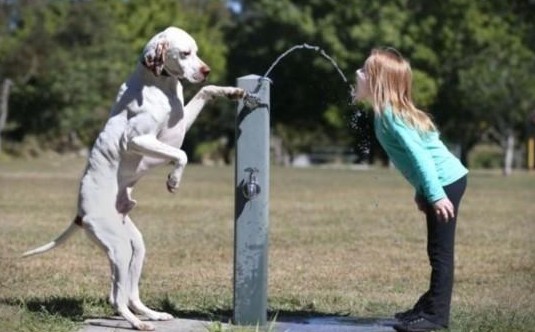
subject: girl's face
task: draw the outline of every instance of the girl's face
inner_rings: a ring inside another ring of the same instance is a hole
[[[369,86],[368,78],[364,68],[360,68],[355,72],[356,80],[356,87],[353,87],[351,92],[353,100],[353,102],[360,101],[369,101],[371,97],[371,94]]]

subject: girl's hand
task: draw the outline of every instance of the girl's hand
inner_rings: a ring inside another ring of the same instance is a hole
[[[443,220],[443,221],[447,222],[455,217],[454,209],[453,205],[450,200],[446,197],[445,197],[433,203],[433,208],[439,220]]]

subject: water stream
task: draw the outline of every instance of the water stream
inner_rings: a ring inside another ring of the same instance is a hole
[[[325,51],[318,46],[311,45],[304,43],[299,45],[295,45],[283,53],[274,61],[266,72],[263,76],[262,79],[268,78],[269,75],[276,65],[285,57],[292,52],[297,49],[306,49],[313,50],[319,53],[325,58],[330,61],[344,81],[347,85],[348,80],[332,57],[326,54]]]
[[[279,63],[283,59],[295,50],[302,49],[311,50],[317,52],[323,57],[329,61],[337,71],[339,75],[348,87],[348,92],[351,97],[349,104],[354,104],[353,99],[353,88],[349,83],[346,77],[334,59],[326,53],[323,49],[317,46],[305,43],[301,44],[295,45],[279,55],[264,74],[259,80],[258,84],[253,91],[248,91],[243,99],[244,105],[251,110],[253,110],[261,106],[261,102],[257,95],[258,92],[262,84],[262,80],[269,80],[269,75],[272,71]],[[348,119],[348,125],[355,134],[357,143],[354,150],[359,160],[365,159],[369,156],[371,143],[370,136],[371,130],[368,116],[365,112],[354,106],[353,110]]]
[[[317,52],[331,63],[337,71],[344,83],[348,84],[348,80],[332,57],[331,57],[322,49],[318,46],[310,45],[306,43],[295,45],[287,50],[276,58],[276,59],[270,66],[263,76],[259,80],[258,84],[253,91],[249,91],[244,98],[244,105],[250,109],[254,109],[260,106],[260,101],[256,94],[261,85],[261,80],[269,80],[269,75],[274,68],[278,65],[280,61],[294,51],[300,49],[305,49],[312,50]],[[351,86],[349,86],[349,91],[351,91]]]

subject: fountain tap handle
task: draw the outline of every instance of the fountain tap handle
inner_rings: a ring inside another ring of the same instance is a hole
[[[256,177],[256,173],[260,171],[256,168],[249,167],[244,170],[245,172],[249,172],[249,177],[248,181],[243,184],[242,191],[244,195],[244,197],[251,201],[253,199],[259,195],[261,191],[261,188]]]

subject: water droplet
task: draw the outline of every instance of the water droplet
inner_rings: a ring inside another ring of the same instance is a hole
[[[355,137],[355,142],[354,151],[358,157],[359,160],[363,160],[368,159],[371,149],[371,138],[372,132],[370,123],[369,118],[366,112],[358,108],[357,108],[350,114],[349,118],[348,125],[352,131]]]

